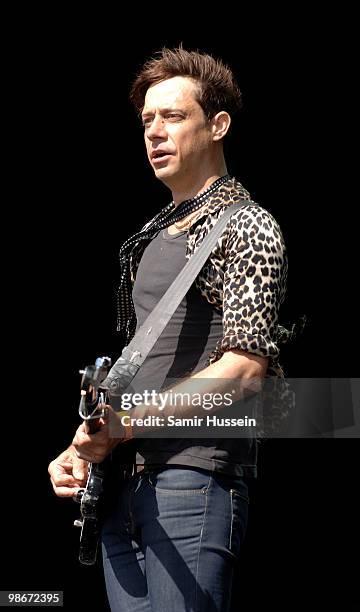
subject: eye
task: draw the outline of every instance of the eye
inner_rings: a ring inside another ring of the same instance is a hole
[[[166,115],[166,118],[172,120],[182,120],[183,118],[183,116],[181,114],[177,113],[168,113],[170,114]]]
[[[150,117],[145,117],[144,119],[143,117],[142,124],[144,127],[148,127],[151,123],[152,122],[152,118]]]

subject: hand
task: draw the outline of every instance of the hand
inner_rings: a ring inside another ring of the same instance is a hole
[[[86,424],[82,423],[78,428],[72,442],[72,445],[77,458],[90,462],[98,463],[102,462],[105,458],[123,439],[119,437],[113,438],[109,436],[109,425],[108,420],[100,419],[100,428],[95,434],[88,434]]]
[[[88,466],[87,462],[77,457],[75,450],[71,445],[67,450],[62,453],[49,464],[48,470],[53,488],[56,495],[60,497],[72,497],[80,488],[85,486],[88,472]]]

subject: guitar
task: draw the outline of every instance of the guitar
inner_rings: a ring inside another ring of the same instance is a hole
[[[80,504],[80,512],[81,518],[74,521],[74,525],[81,528],[79,555],[79,561],[86,565],[92,565],[96,562],[98,544],[100,536],[104,482],[108,458],[99,464],[90,463],[88,469],[88,478],[85,488],[80,488],[73,499]],[[105,406],[108,402],[107,391],[99,390],[99,386],[106,376],[111,363],[110,357],[101,357],[96,359],[95,365],[88,366],[79,372],[82,374],[81,387],[81,396],[79,410],[80,416],[85,420],[88,433],[95,433],[99,428],[99,419],[105,416]]]
[[[74,520],[74,525],[81,528],[79,556],[79,561],[86,565],[93,565],[96,561],[98,545],[101,529],[102,520],[106,507],[105,498],[109,498],[110,494],[104,495],[107,481],[111,481],[111,463],[114,467],[117,479],[126,477],[133,464],[135,448],[131,440],[121,445],[101,463],[89,463],[88,478],[85,488],[79,489],[73,499],[80,504],[80,519]],[[129,351],[125,348],[109,373],[108,370],[111,365],[111,359],[107,357],[100,357],[96,359],[95,365],[88,366],[79,372],[82,374],[79,414],[86,421],[88,434],[94,433],[99,429],[100,421],[106,414],[106,405],[111,405],[114,411],[119,409],[122,394],[130,385],[139,368],[133,360],[139,354],[136,350],[128,356]],[[114,432],[116,432],[116,418],[112,423]],[[112,457],[117,454],[117,459],[112,463]]]

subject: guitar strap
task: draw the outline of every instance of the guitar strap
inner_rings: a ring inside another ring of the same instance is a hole
[[[123,350],[121,355],[109,372],[105,380],[99,386],[107,390],[110,398],[110,403],[115,409],[115,398],[121,396],[130,384],[136,374],[166,326],[202,268],[221,235],[230,217],[240,208],[248,204],[250,200],[243,200],[231,205],[226,209],[213,228],[205,238],[197,251],[188,261],[130,342]]]

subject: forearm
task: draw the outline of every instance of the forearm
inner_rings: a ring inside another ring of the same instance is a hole
[[[266,371],[267,360],[251,355],[245,355],[239,351],[229,351],[223,355],[221,359],[195,374],[162,392],[152,396],[150,401],[135,406],[126,412],[122,412],[121,416],[127,416],[131,418],[133,430],[130,436],[135,436],[144,430],[136,424],[147,417],[160,417],[165,420],[170,416],[178,418],[188,418],[196,416],[204,416],[203,398],[207,398],[207,404],[212,396],[215,400],[211,407],[212,411],[222,410],[224,403],[223,398],[231,398],[231,403],[236,402],[258,391],[261,386],[261,381]],[[156,428],[156,419],[152,418],[153,424],[147,425],[146,430]],[[129,422],[128,418],[122,422]],[[228,400],[225,406],[229,406]]]

